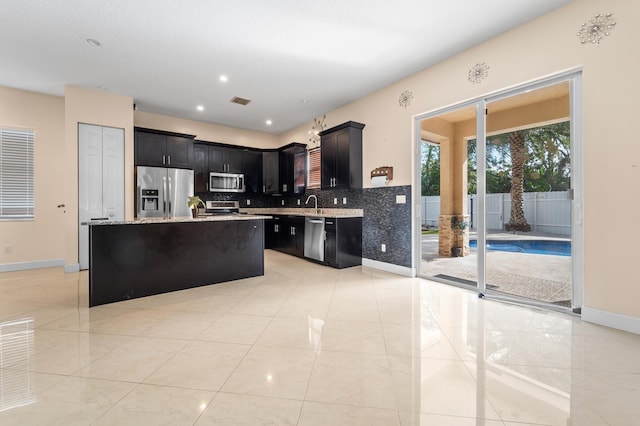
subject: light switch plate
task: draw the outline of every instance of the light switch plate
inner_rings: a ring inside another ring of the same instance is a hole
[[[338,199],[336,198],[334,198],[334,205],[337,205],[338,203]]]
[[[345,197],[344,196],[342,201],[343,205],[346,205],[347,203],[347,198]]]
[[[246,204],[248,207],[251,203],[251,200],[249,199],[246,200]]]
[[[406,202],[406,195],[396,195],[396,203],[399,204],[405,204]]]

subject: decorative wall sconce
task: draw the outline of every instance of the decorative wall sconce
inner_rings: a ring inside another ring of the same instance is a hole
[[[611,12],[604,15],[598,13],[592,18],[582,24],[577,34],[580,39],[581,44],[587,44],[587,43],[599,45],[602,38],[610,35],[610,31],[615,27],[616,23],[613,19]]]
[[[473,84],[478,84],[484,79],[488,76],[489,66],[484,62],[480,62],[475,64],[472,68],[469,69],[468,74],[468,80]]]
[[[311,129],[308,133],[309,133],[309,142],[318,147],[322,138],[318,134],[326,128],[326,124],[324,122],[326,118],[326,115],[323,115],[321,119],[315,118],[314,123]]]
[[[405,90],[405,91],[400,94],[399,99],[399,105],[400,107],[404,107],[405,109],[410,105],[413,98],[413,93]]]

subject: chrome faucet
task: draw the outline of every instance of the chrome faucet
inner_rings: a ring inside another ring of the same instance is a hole
[[[318,209],[318,203],[317,196],[314,194],[311,195],[310,194],[305,202],[305,205],[308,204],[310,199],[313,198],[315,202],[315,208],[316,212]]]

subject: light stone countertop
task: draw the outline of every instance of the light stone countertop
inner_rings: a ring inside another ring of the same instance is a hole
[[[363,217],[363,209],[349,209],[327,208],[313,209],[315,208],[240,208],[240,212],[243,213],[259,215],[263,214],[270,215],[287,215],[321,217],[340,218]]]

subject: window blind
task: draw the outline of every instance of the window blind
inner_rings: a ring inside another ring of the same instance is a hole
[[[319,189],[321,186],[321,147],[313,148],[308,151],[308,170],[307,189]]]
[[[0,219],[21,219],[34,217],[34,131],[29,129],[0,128]]]

